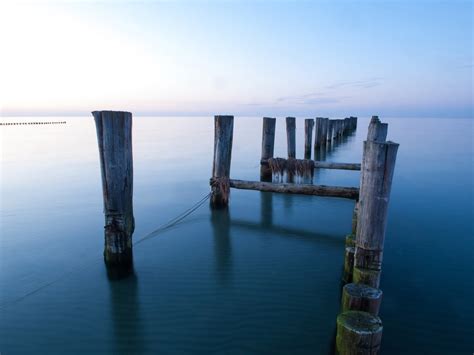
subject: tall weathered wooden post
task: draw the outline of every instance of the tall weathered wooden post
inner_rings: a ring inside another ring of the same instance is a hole
[[[129,267],[133,264],[132,243],[132,236],[134,229],[133,200],[133,167],[132,144],[132,116],[131,112],[111,111],[95,111],[91,113],[95,120],[99,150],[105,218],[105,238],[104,257],[106,264],[110,266]]]
[[[263,117],[262,140],[262,145],[261,160],[267,160],[274,157],[274,153],[275,132],[276,122],[275,118]],[[272,171],[269,165],[265,165],[261,164],[261,168],[260,173],[261,181],[272,182]]]
[[[359,201],[356,207],[357,218],[354,262],[352,279],[353,283],[344,286],[342,297],[342,312],[337,319],[337,329],[336,346],[339,354],[375,354],[379,353],[382,334],[382,323],[378,315],[381,301],[382,293],[379,289],[388,207],[396,157],[399,145],[392,142],[385,142],[387,134],[387,124],[381,123],[377,116],[373,116],[369,126],[367,141],[364,142],[364,152],[361,167],[361,177]],[[351,117],[353,128],[357,123],[357,119]]]
[[[296,126],[295,117],[286,117],[286,126],[287,136],[288,154],[288,158],[296,158]]]
[[[214,154],[211,184],[211,189],[212,193],[211,200],[211,207],[216,208],[220,208],[227,207],[229,202],[230,192],[229,180],[230,174],[231,158],[233,135],[233,126],[234,116],[215,116]]]
[[[389,201],[392,181],[397,152],[399,145],[392,142],[367,141],[364,144],[364,153],[361,168],[361,178],[356,239],[356,246],[353,279],[354,283],[362,283],[375,288],[379,287],[381,267]]]
[[[314,120],[312,119],[305,119],[305,137],[304,158],[307,159],[311,159],[311,155],[312,137],[313,128],[314,124]]]

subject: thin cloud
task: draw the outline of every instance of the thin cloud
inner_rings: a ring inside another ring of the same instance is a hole
[[[330,90],[346,87],[361,88],[370,88],[381,85],[382,83],[382,78],[380,78],[376,77],[371,79],[354,81],[343,81],[339,82],[329,85],[325,86],[325,89]]]

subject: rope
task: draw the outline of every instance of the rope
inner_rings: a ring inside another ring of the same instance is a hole
[[[160,233],[165,231],[180,223],[184,219],[195,211],[203,205],[211,196],[212,191],[204,196],[197,202],[192,206],[177,216],[165,223],[163,225],[139,239],[133,243],[134,247],[144,241],[156,237]],[[74,272],[83,270],[89,266],[95,264],[100,260],[96,260],[96,261],[90,264],[84,265],[78,269],[67,272],[61,275],[55,279],[42,285],[31,291],[30,291],[14,300],[5,304],[0,305],[0,309],[5,309],[6,306],[17,303],[26,298],[33,295],[42,290],[56,283],[61,280],[66,276]]]
[[[212,192],[202,197],[200,200],[191,207],[177,216],[148,234],[134,242],[134,246],[138,245],[144,241],[152,238],[164,231],[171,228],[180,222],[185,218],[195,211],[200,207],[212,196]]]

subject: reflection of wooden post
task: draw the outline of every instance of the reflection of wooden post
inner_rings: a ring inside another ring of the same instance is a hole
[[[307,159],[311,159],[311,155],[312,137],[312,133],[314,124],[314,120],[312,119],[305,119],[305,137],[304,158]]]
[[[273,193],[269,192],[262,192],[260,193],[261,203],[261,225],[267,227],[272,226],[273,222]]]
[[[211,211],[211,221],[214,238],[215,268],[220,282],[227,284],[231,278],[232,270],[232,257],[231,228],[231,219],[229,209],[221,209]]]
[[[133,168],[132,145],[132,116],[131,112],[109,111],[93,111],[93,115],[95,120],[99,150],[102,181],[105,221],[105,237],[104,258],[107,265],[129,267],[133,261],[132,248],[132,236],[134,229],[133,203]]]
[[[286,117],[286,126],[287,136],[288,154],[288,158],[296,158],[296,126],[295,117]]]
[[[375,288],[379,287],[380,276],[389,200],[397,152],[399,144],[389,142],[365,141],[364,146],[364,154],[361,169],[361,178],[356,240],[356,247],[354,271],[353,279],[355,283],[365,283]]]
[[[261,160],[266,159],[273,158],[274,154],[275,130],[276,122],[276,118],[263,117],[262,140],[262,147]],[[269,165],[261,165],[261,181],[272,181],[272,171]]]
[[[214,156],[211,184],[212,193],[211,204],[213,208],[227,207],[230,195],[229,178],[230,174],[231,158],[233,135],[233,126],[234,116],[215,116]]]

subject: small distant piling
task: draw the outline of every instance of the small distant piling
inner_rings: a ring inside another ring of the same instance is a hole
[[[134,230],[133,199],[133,167],[132,144],[132,116],[131,112],[113,111],[95,111],[91,113],[95,120],[99,150],[105,218],[105,237],[104,258],[107,265],[128,268],[133,264],[132,244],[132,235]]]
[[[262,147],[261,160],[267,160],[274,157],[274,152],[275,133],[276,123],[276,118],[265,117],[263,118],[262,139]],[[261,165],[260,175],[261,181],[265,181],[272,182],[272,172],[271,168],[267,165]]]
[[[329,142],[332,142],[333,138],[334,126],[334,120],[328,120],[327,123],[328,123],[327,128],[327,139],[325,139]]]
[[[367,141],[384,142],[386,141],[386,139],[388,131],[388,125],[387,123],[383,123],[379,120],[378,116],[372,116],[369,126],[368,130]]]
[[[314,142],[315,151],[322,146],[323,135],[322,134],[323,126],[323,122],[324,118],[320,117],[316,117],[315,124],[315,144]]]
[[[211,198],[211,207],[216,208],[224,208],[228,206],[230,194],[229,178],[230,174],[231,157],[233,136],[233,128],[234,116],[215,116],[214,121],[215,125],[214,146],[214,154],[211,184],[212,195]]]
[[[312,119],[305,119],[305,139],[304,154],[304,158],[307,159],[311,159],[312,136],[312,135],[314,124],[314,120]]]
[[[286,130],[287,134],[288,158],[296,158],[296,121],[295,117],[286,117]]]

